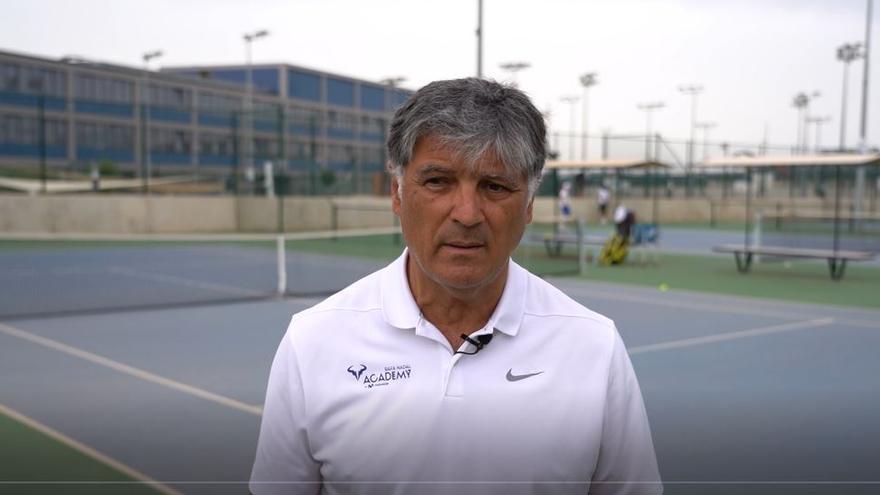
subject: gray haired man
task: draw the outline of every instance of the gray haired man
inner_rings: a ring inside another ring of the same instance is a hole
[[[654,494],[662,491],[648,423],[639,387],[625,348],[612,321],[585,308],[509,259],[530,220],[545,158],[545,128],[542,116],[521,91],[479,78],[432,82],[415,93],[396,113],[388,140],[394,213],[399,216],[407,248],[396,261],[315,306],[293,316],[273,363],[250,488],[253,493],[459,493],[538,494],[577,493]]]

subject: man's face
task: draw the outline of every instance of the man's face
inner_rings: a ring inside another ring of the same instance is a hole
[[[461,162],[452,151],[440,145],[437,139],[429,136],[418,140],[410,163],[405,167],[400,196],[396,177],[392,182],[393,211],[400,217],[403,234],[415,265],[408,272],[418,277],[424,277],[445,288],[459,291],[479,289],[490,283],[506,270],[508,258],[519,243],[525,227],[532,219],[532,203],[529,196],[526,178],[508,171],[490,152],[473,167]]]

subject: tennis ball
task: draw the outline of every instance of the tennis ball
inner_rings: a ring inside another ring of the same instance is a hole
[[[658,288],[661,292],[665,292],[669,290],[669,288],[668,284],[664,283],[661,283]]]

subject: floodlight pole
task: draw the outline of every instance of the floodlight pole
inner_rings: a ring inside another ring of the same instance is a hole
[[[821,96],[821,92],[815,91],[809,95],[803,92],[798,93],[792,100],[792,106],[798,109],[798,131],[796,149],[796,154],[804,154],[807,150],[807,133],[806,126],[809,116],[807,112],[810,101]]]
[[[483,78],[483,73],[482,67],[483,63],[483,0],[478,0],[478,13],[476,34],[477,42],[477,78]]]
[[[645,160],[648,161],[652,160],[652,143],[651,139],[652,125],[652,115],[653,111],[666,107],[664,102],[651,102],[649,103],[641,103],[637,105],[638,108],[646,112],[646,131],[645,140],[646,144],[645,151]]]
[[[848,74],[850,63],[861,56],[860,51],[861,45],[857,43],[852,44],[846,43],[837,48],[837,60],[843,62],[843,75],[842,98],[839,150],[842,152],[846,150],[846,133],[848,81]]]
[[[598,83],[596,71],[584,74],[580,78],[580,84],[584,87],[583,108],[582,135],[583,142],[582,145],[581,156],[582,160],[588,160],[588,134],[589,130],[588,125],[588,105],[589,89]]]
[[[252,42],[270,35],[267,30],[259,30],[253,32],[244,34],[243,38],[245,42],[246,54],[246,85],[245,106],[243,114],[244,120],[243,130],[244,140],[244,162],[246,174],[250,174],[254,167],[253,160],[253,123],[254,119],[253,110],[253,80],[252,57]]]
[[[830,116],[826,116],[822,117],[808,117],[807,122],[815,125],[816,129],[814,145],[814,152],[818,154],[821,152],[821,126],[825,123],[830,122],[831,118]]]
[[[872,10],[873,0],[867,0],[866,25],[866,31],[864,45],[864,52],[861,57],[864,59],[863,70],[862,105],[861,111],[860,132],[860,152],[863,154],[867,153],[867,116],[868,102],[869,80],[870,68],[869,70],[871,40]]]
[[[717,123],[713,122],[704,122],[700,123],[696,123],[696,127],[703,131],[703,138],[702,142],[703,152],[703,161],[706,161],[708,158],[708,149],[709,133],[711,129],[717,127]]]
[[[575,160],[575,135],[574,137],[576,123],[575,104],[579,99],[579,96],[570,95],[559,98],[562,101],[569,104],[570,108],[570,126],[569,149],[569,160]]]
[[[859,153],[864,154],[868,153],[867,132],[867,119],[869,80],[870,68],[869,70],[871,39],[872,12],[873,0],[867,0],[866,21],[866,31],[864,45],[864,54],[862,98],[862,102],[860,126],[860,130]],[[854,213],[857,218],[861,214],[862,200],[864,194],[865,182],[865,166],[859,166],[856,170],[855,188],[853,201],[854,205]]]
[[[681,93],[691,96],[691,115],[690,136],[689,140],[686,164],[689,169],[693,168],[694,160],[694,148],[695,134],[697,115],[697,97],[705,89],[699,85],[683,85],[678,88]]]
[[[151,106],[149,78],[149,62],[162,56],[163,52],[159,50],[144,53],[142,57],[144,64],[144,85],[142,98],[144,115],[143,150],[143,155],[142,188],[144,194],[149,194],[150,190],[150,182],[152,174],[151,149],[150,122],[150,106]]]

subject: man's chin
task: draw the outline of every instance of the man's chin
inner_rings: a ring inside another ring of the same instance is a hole
[[[493,272],[484,272],[476,273],[472,272],[462,273],[445,273],[437,274],[436,281],[448,289],[462,292],[475,291],[487,286],[491,284],[497,277],[501,271],[500,269]]]

